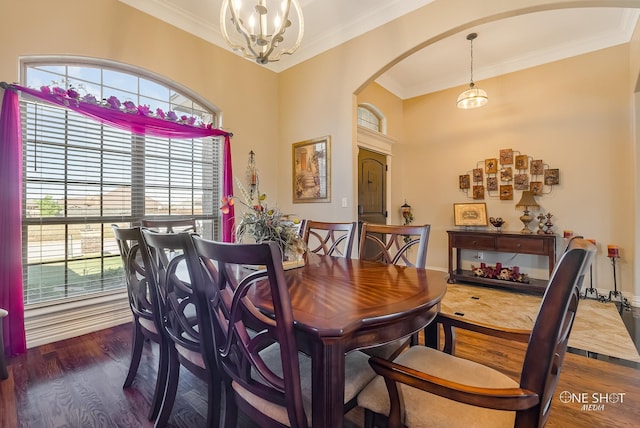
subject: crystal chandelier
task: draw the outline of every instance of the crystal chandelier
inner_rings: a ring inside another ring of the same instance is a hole
[[[223,38],[232,49],[239,52],[246,58],[255,59],[257,63],[262,64],[278,61],[283,54],[291,54],[299,47],[302,40],[304,29],[304,20],[298,0],[223,0],[220,16],[220,26]],[[285,41],[285,31],[287,36]]]
[[[484,106],[488,101],[487,93],[482,89],[475,87],[475,84],[473,80],[473,40],[477,37],[477,33],[469,33],[466,38],[470,41],[471,48],[470,52],[471,74],[470,87],[462,93],[459,96],[457,100],[457,107],[463,109],[470,109]]]

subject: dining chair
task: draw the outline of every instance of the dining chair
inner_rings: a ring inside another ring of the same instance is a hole
[[[167,425],[176,397],[181,366],[207,383],[207,427],[219,427],[222,386],[215,353],[205,351],[207,346],[203,343],[213,337],[210,328],[211,323],[208,313],[206,304],[199,302],[193,288],[193,279],[198,273],[192,271],[193,265],[187,264],[186,257],[187,252],[193,253],[191,233],[187,232],[173,233],[159,232],[142,228],[142,235],[146,249],[143,253],[150,271],[148,276],[150,284],[156,289],[163,330],[168,342],[168,370],[163,401],[154,427],[163,427]],[[215,349],[212,344],[208,344],[211,349]]]
[[[298,351],[291,301],[281,259],[281,251],[275,242],[256,244],[234,244],[217,242],[193,237],[197,258],[188,257],[191,264],[209,267],[204,275],[195,278],[195,288],[201,299],[210,302],[219,364],[225,373],[225,427],[235,427],[239,410],[257,425],[263,427],[308,427],[311,423],[312,392],[311,387],[311,359]],[[367,364],[368,356],[358,351],[345,354],[345,403],[355,403],[356,394],[376,375]],[[272,301],[268,313],[255,307],[247,296],[252,289],[264,291]],[[247,265],[265,267],[261,270],[248,270]],[[216,295],[207,294],[215,289]]]
[[[485,324],[475,324],[455,315],[438,314],[436,321],[444,327],[445,338],[443,351],[423,346],[413,346],[392,362],[376,357],[371,357],[370,364],[379,375],[358,397],[358,404],[365,409],[365,427],[370,428],[388,416],[389,428],[408,427],[542,427],[548,419],[553,393],[557,383],[578,304],[581,285],[596,250],[594,245],[583,239],[574,239],[556,266],[544,295],[532,331],[505,329]],[[519,383],[495,369],[453,355],[453,328],[460,328],[495,337],[528,343],[521,372]]]
[[[129,369],[122,388],[127,388],[131,386],[137,374],[142,355],[145,339],[157,343],[159,348],[159,357],[155,387],[148,418],[153,421],[157,416],[163,399],[168,367],[168,356],[167,343],[163,335],[159,312],[157,308],[155,289],[149,286],[147,275],[148,270],[144,265],[140,247],[142,237],[140,227],[126,228],[121,228],[113,223],[112,228],[120,253],[127,289],[129,305],[133,315],[132,351]]]
[[[196,227],[196,220],[193,218],[173,218],[169,219],[141,219],[141,226],[147,228],[158,231],[162,231],[170,233],[179,232],[197,232]]]
[[[403,265],[422,269],[426,267],[427,250],[430,231],[430,225],[396,225],[376,224],[364,222],[361,228],[360,235],[359,258],[363,260],[370,260],[390,264]],[[389,359],[393,359],[409,345],[418,343],[418,333],[409,338],[397,340],[389,343],[364,350],[365,353]]]
[[[303,240],[307,246],[307,250],[317,254],[334,255],[351,258],[352,249],[355,235],[354,233],[356,222],[349,223],[313,221],[314,220],[306,220],[304,224]]]

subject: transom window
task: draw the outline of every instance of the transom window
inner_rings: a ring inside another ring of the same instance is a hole
[[[219,215],[221,156],[221,142],[216,138],[207,138],[182,140],[141,136],[107,126],[69,110],[23,98],[21,102],[23,129],[23,237],[24,303],[29,304],[76,298],[124,288],[121,263],[111,228],[112,223],[121,226],[139,225],[142,218],[188,217],[197,219],[198,234],[211,239],[219,239]],[[79,64],[31,63],[24,66],[24,86],[36,88],[43,86],[73,88],[82,95],[89,94],[100,100],[114,96],[122,102],[129,101],[181,115],[193,116],[216,125],[216,113],[187,94],[187,89],[174,87],[158,78],[141,73],[134,69],[94,63]]]
[[[357,124],[364,127],[380,133],[386,133],[386,124],[384,116],[380,110],[371,104],[364,103],[357,106]]]

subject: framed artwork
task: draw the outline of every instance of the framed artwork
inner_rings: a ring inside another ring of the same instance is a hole
[[[484,199],[484,186],[480,185],[474,185],[473,188],[473,199]]]
[[[462,189],[469,189],[470,187],[470,175],[468,174],[464,175],[460,175],[459,178],[459,188]]]
[[[500,174],[501,180],[501,181],[510,182],[513,180],[513,172],[512,167],[503,167]]]
[[[531,182],[530,183],[530,190],[533,194],[537,196],[541,196],[543,193],[543,183],[540,181],[533,181]]]
[[[487,177],[487,181],[486,185],[487,187],[487,191],[497,191],[498,189],[498,182],[497,177]]]
[[[487,226],[487,218],[486,203],[454,203],[454,224],[457,226]]]
[[[544,172],[544,184],[547,185],[555,185],[559,184],[559,169],[546,169]]]
[[[511,149],[501,149],[500,152],[500,157],[499,157],[501,166],[502,165],[509,165],[513,164],[513,150]]]
[[[500,185],[500,200],[513,200],[513,186],[511,185]]]
[[[521,170],[529,169],[528,168],[528,159],[527,155],[517,155],[515,158],[515,168]]]
[[[544,173],[543,162],[542,160],[532,160],[531,163],[530,170],[530,174],[533,175],[541,175]]]
[[[516,174],[514,177],[514,186],[515,190],[529,190],[529,178],[528,174]]]
[[[493,158],[489,159],[485,159],[485,173],[489,174],[493,174],[497,173],[497,159]]]
[[[473,181],[476,182],[482,182],[483,180],[483,172],[482,168],[474,168],[472,172],[473,174]]]
[[[330,179],[330,167],[331,163],[330,152],[331,139],[329,135],[320,138],[294,143],[292,147],[293,195],[293,203],[318,202],[330,202],[330,190],[331,186]]]

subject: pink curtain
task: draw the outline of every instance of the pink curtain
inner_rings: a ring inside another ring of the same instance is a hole
[[[19,102],[17,94],[10,90],[5,90],[2,105],[2,111],[0,117],[0,184],[0,204],[1,208],[0,220],[0,306],[9,312],[3,323],[3,334],[5,346],[4,352],[9,356],[17,355],[26,351],[26,341],[24,327],[24,310],[23,299],[21,238],[22,178],[22,144]]]
[[[199,138],[213,136],[224,136],[223,159],[223,196],[233,195],[233,188],[230,139],[232,134],[209,126],[192,124],[192,119],[185,117],[176,117],[159,112],[153,117],[146,108],[127,106],[122,110],[118,105],[107,106],[82,99],[72,90],[64,91],[56,88],[52,91],[37,90],[1,82],[0,87],[5,88],[0,119],[0,184],[0,203],[3,208],[0,215],[0,284],[0,307],[8,310],[9,314],[4,320],[3,327],[6,354],[11,356],[26,352],[23,299],[21,234],[22,182],[22,135],[19,102],[17,91],[21,91],[25,95],[67,108],[94,119],[101,123],[138,134],[172,138]],[[231,205],[229,212],[222,215],[222,237],[224,242],[233,242],[234,209]]]

